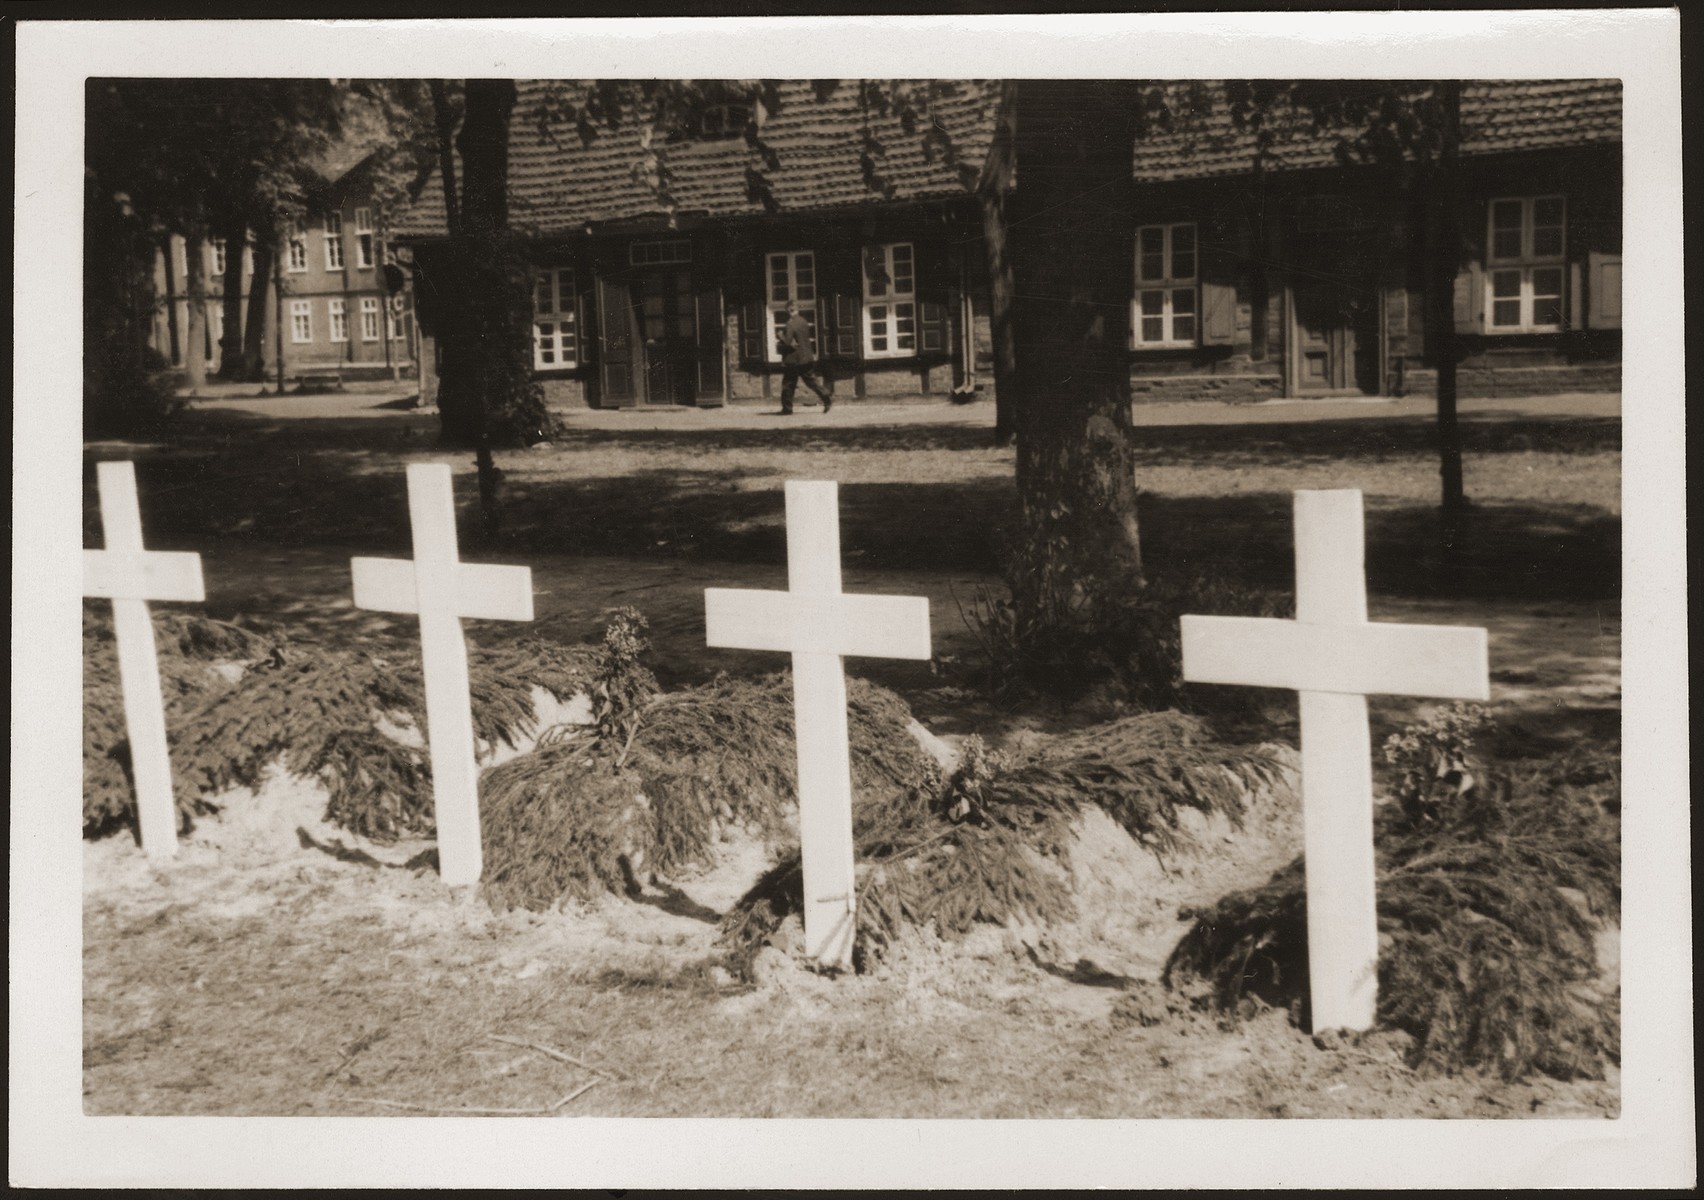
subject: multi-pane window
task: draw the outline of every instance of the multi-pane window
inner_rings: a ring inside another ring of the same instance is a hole
[[[225,239],[216,237],[210,240],[212,267],[212,274],[217,278],[222,278],[227,269],[227,249]]]
[[[802,316],[811,324],[814,339],[816,335],[816,314],[817,294],[814,255],[810,250],[769,253],[766,257],[766,300],[770,318],[770,335],[765,355],[770,362],[781,362],[782,356],[779,341],[788,319],[787,306],[789,302],[797,302]]]
[[[364,342],[379,341],[380,333],[380,301],[378,297],[362,297],[360,302],[361,318],[361,335]]]
[[[347,342],[349,333],[346,301],[340,297],[328,300],[329,334],[330,341],[334,343]]]
[[[671,239],[667,240],[634,242],[630,244],[630,264],[637,265],[685,264],[691,262],[691,245],[688,239]]]
[[[324,233],[326,270],[342,270],[344,266],[341,214],[335,211],[325,213],[325,226]]]
[[[1138,348],[1194,346],[1198,334],[1198,262],[1196,225],[1192,223],[1139,226],[1136,241],[1136,292],[1132,315],[1133,344]]]
[[[1490,204],[1489,227],[1487,331],[1493,332],[1545,332],[1562,330],[1564,322],[1565,242],[1566,204],[1564,196],[1549,196],[1493,199]]]
[[[305,225],[299,218],[292,221],[289,227],[287,237],[287,270],[291,272],[305,272],[308,268],[308,257]]]
[[[311,300],[292,300],[290,306],[291,328],[292,343],[308,343],[313,341]]]
[[[911,242],[866,246],[863,258],[863,354],[868,358],[908,356],[917,353],[917,311],[914,249]]]
[[[540,269],[535,281],[533,322],[534,334],[534,368],[541,370],[571,368],[577,365],[577,336],[574,273],[571,268]]]
[[[358,269],[369,269],[374,265],[375,259],[374,249],[375,235],[371,209],[366,207],[355,208],[356,256],[356,265]]]

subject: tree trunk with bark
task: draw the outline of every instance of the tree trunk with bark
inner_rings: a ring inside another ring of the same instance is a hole
[[[995,444],[1002,447],[1011,443],[1016,434],[1018,405],[1015,349],[1011,315],[1014,288],[1011,256],[1008,241],[1007,199],[1014,182],[1013,163],[1014,150],[1015,84],[1008,80],[1002,84],[993,139],[982,184],[978,192],[987,262],[996,413]]]
[[[1443,125],[1438,163],[1431,177],[1437,209],[1433,227],[1438,233],[1431,250],[1435,358],[1437,374],[1437,432],[1440,460],[1441,506],[1446,518],[1446,532],[1466,506],[1463,478],[1461,441],[1457,415],[1457,368],[1460,356],[1454,313],[1455,284],[1463,256],[1463,233],[1461,223],[1461,187],[1459,153],[1461,84],[1455,80],[1442,83]]]
[[[1012,321],[1017,351],[1017,480],[1023,515],[1022,576],[1031,595],[1013,598],[1043,618],[1073,609],[1102,610],[1115,607],[1143,584],[1131,434],[1128,346],[1129,305],[1134,283],[1129,227],[1133,147],[1141,95],[1136,82],[1025,80],[1016,85],[1017,218],[1010,225],[1014,291]]]
[[[225,213],[216,232],[223,240],[226,250],[226,259],[222,282],[223,333],[219,343],[219,378],[232,381],[251,379],[243,360],[243,319],[244,251],[247,235],[246,223],[240,214]]]
[[[206,384],[207,339],[206,284],[204,263],[205,239],[199,227],[185,236],[185,289],[187,301],[187,311],[184,359],[186,386],[191,395],[197,394]]]
[[[264,242],[257,242],[253,249],[254,268],[250,278],[246,317],[243,326],[242,379],[265,382],[265,341],[273,252],[272,247]]]

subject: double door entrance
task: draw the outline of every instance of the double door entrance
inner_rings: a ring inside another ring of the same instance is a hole
[[[600,279],[596,290],[599,307],[602,401],[606,406],[649,405],[693,406],[703,401],[720,402],[722,389],[722,335],[719,291],[695,291],[691,269],[685,266],[645,270],[623,279]]]
[[[1380,389],[1380,303],[1377,285],[1371,281],[1359,287],[1344,282],[1309,282],[1293,284],[1290,291],[1290,388],[1294,395],[1317,395],[1341,393],[1376,395]]]

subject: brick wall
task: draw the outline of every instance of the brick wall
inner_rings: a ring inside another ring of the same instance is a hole
[[[1555,365],[1505,366],[1490,368],[1459,367],[1457,387],[1461,398],[1487,398],[1563,394],[1579,392],[1618,392],[1621,387],[1621,371],[1618,363],[1579,363]],[[1434,396],[1436,391],[1436,372],[1429,368],[1411,369],[1407,371],[1405,393],[1411,396]]]

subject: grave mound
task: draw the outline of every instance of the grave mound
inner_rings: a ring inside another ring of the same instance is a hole
[[[719,678],[706,686],[644,699],[625,735],[610,736],[596,724],[545,739],[539,750],[488,771],[481,781],[481,816],[486,858],[485,895],[494,906],[543,911],[565,900],[589,900],[608,892],[637,894],[644,876],[667,880],[716,867],[728,842],[744,837],[773,847],[796,829],[796,756],[791,679],[784,672],[753,681]],[[909,735],[910,710],[896,695],[864,680],[848,680],[848,716],[854,783],[860,794],[893,802],[924,783],[935,763]]]
[[[1515,1081],[1539,1072],[1560,1078],[1599,1078],[1619,1056],[1619,994],[1614,947],[1619,904],[1619,781],[1615,763],[1599,754],[1548,763],[1524,763],[1490,776],[1481,771],[1446,803],[1424,807],[1388,803],[1377,811],[1375,842],[1380,949],[1377,1024],[1411,1036],[1410,1064],[1424,1070],[1485,1069]],[[1166,981],[1225,1014],[1249,1016],[1268,1005],[1287,1007],[1300,1023],[1309,1019],[1304,865],[1298,857],[1257,888],[1235,890],[1200,908],[1166,967]]]
[[[1213,740],[1199,719],[1173,712],[1140,715],[1045,741],[1020,756],[991,752],[974,738],[966,742],[961,762],[951,773],[932,765],[912,787],[858,795],[853,814],[858,908],[853,965],[870,971],[893,944],[920,930],[953,944],[985,930],[1047,966],[1093,943],[1104,956],[1119,915],[1151,926],[1157,877],[1196,855],[1207,838],[1233,837],[1257,797],[1263,807],[1275,793],[1293,799],[1293,756],[1278,746],[1229,746]],[[787,945],[802,902],[801,861],[795,849],[758,880],[724,921],[723,938],[733,970],[748,977],[765,946]]]
[[[327,819],[378,842],[433,831],[429,760],[415,730],[425,727],[425,704],[418,645],[405,639],[368,641],[359,651],[328,648],[295,637],[284,625],[221,621],[167,610],[154,613],[180,832],[220,809],[216,796],[234,787],[255,788],[275,761],[292,774],[317,777],[328,789]],[[522,639],[493,648],[470,646],[469,672],[476,734],[489,756],[500,747],[521,748],[537,729],[544,700],[565,701],[588,690],[601,655],[596,648]],[[135,800],[128,769],[128,744],[111,621],[94,606],[84,606],[84,834],[101,837],[135,824]]]

